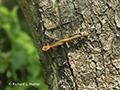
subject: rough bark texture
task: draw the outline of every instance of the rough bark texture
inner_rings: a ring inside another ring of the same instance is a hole
[[[17,0],[27,20],[35,40],[36,46],[38,50],[40,58],[40,61],[43,67],[44,73],[45,81],[49,86],[50,90],[120,90],[120,0]],[[66,44],[57,47],[46,52],[42,52],[42,46],[50,44],[55,40],[61,38],[65,38],[69,35],[70,37],[76,34],[86,34],[91,33],[96,36],[91,36],[80,38],[68,43],[70,46],[68,49]]]

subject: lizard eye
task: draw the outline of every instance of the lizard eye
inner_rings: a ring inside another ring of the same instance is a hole
[[[47,49],[47,47],[43,47],[42,51],[43,50],[46,51]]]
[[[43,48],[46,50],[47,50],[47,47]]]

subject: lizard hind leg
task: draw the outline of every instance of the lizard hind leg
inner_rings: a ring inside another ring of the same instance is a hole
[[[66,44],[67,48],[71,47],[70,46],[67,41]]]

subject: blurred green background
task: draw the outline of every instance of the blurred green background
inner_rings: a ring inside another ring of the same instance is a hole
[[[30,31],[26,21],[22,13],[16,0],[0,0],[0,90],[48,90],[48,86],[46,85],[44,81],[42,68],[40,63],[38,53],[33,40],[32,35]],[[23,85],[21,84],[26,84],[27,82],[27,84],[31,83],[34,85]],[[15,83],[18,85],[13,85],[13,83]],[[37,82],[37,86],[36,84]]]

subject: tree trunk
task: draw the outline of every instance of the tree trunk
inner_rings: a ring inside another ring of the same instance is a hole
[[[107,90],[120,90],[120,0],[17,0],[25,16],[30,28],[34,38],[36,46],[37,47],[44,73],[45,81],[51,90]],[[93,36],[89,36],[75,39],[68,43],[51,49],[47,51],[42,51],[42,47],[52,43],[56,40],[74,36],[78,34],[89,34],[93,34]]]

